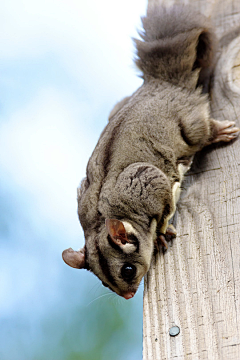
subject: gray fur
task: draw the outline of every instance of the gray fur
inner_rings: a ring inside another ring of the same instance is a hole
[[[108,286],[119,295],[129,298],[134,295],[142,278],[149,269],[155,241],[161,232],[165,232],[168,219],[174,214],[176,198],[172,191],[182,179],[178,164],[187,160],[206,145],[217,139],[216,121],[209,118],[209,106],[207,96],[202,94],[202,88],[198,85],[206,83],[213,68],[214,50],[214,36],[208,21],[204,16],[195,13],[186,6],[176,6],[170,9],[155,7],[149,10],[147,16],[142,19],[144,30],[141,34],[143,41],[136,40],[137,54],[136,64],[143,73],[144,83],[131,97],[127,97],[114,107],[109,117],[109,122],[101,135],[97,145],[88,163],[86,176],[78,190],[78,212],[80,221],[84,231],[86,243],[84,248],[74,256],[71,250],[64,252],[64,259],[70,266],[83,267],[92,271]],[[125,226],[128,240],[119,245],[110,239],[105,224],[106,219],[119,219]],[[122,266],[127,263],[136,266],[136,274],[131,281],[125,281],[121,274]],[[82,259],[84,253],[85,261],[83,266]]]
[[[198,79],[198,84],[205,85],[208,81],[212,71],[214,63],[214,56],[216,44],[216,39],[211,27],[209,20],[204,16],[194,11],[190,6],[176,5],[171,8],[156,7],[149,8],[147,16],[142,19],[144,31],[139,33],[144,41],[135,40],[137,51],[137,56],[136,63],[143,73],[143,78],[146,79],[150,77],[158,78],[179,85],[192,88],[192,80],[194,83],[193,72],[194,69],[199,69],[200,73]]]

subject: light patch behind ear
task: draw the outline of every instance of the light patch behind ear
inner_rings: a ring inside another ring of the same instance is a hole
[[[70,248],[63,251],[62,256],[63,259],[66,264],[74,268],[79,268],[77,269],[85,268],[85,250],[84,248],[79,250],[80,251],[75,251],[71,248]]]
[[[122,222],[116,219],[106,219],[106,221],[105,222],[108,233],[114,243],[120,246],[124,245],[129,242],[128,238],[127,237],[127,233],[124,226]]]

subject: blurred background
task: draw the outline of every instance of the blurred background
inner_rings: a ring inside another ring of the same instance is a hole
[[[76,189],[85,174],[86,164],[107,121],[108,115],[115,103],[136,90],[142,82],[133,63],[134,49],[131,37],[137,37],[136,29],[141,29],[140,17],[146,13],[147,0],[122,0],[118,2],[109,0],[9,0],[0,2],[0,189],[0,360],[123,360],[141,360],[142,346],[142,285],[134,298],[127,301],[108,291],[93,274],[68,267],[62,260],[61,254],[64,249],[70,247],[77,249],[83,246],[84,239],[77,215]]]

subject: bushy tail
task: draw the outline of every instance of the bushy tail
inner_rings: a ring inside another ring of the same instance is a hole
[[[143,41],[135,40],[137,51],[137,56],[136,63],[138,67],[143,73],[143,77],[146,81],[150,78],[157,78],[174,83],[178,83],[187,82],[195,75],[196,80],[195,85],[204,83],[206,77],[208,77],[213,67],[215,47],[215,36],[207,18],[184,5],[176,6],[170,8],[166,8],[154,6],[148,9],[147,16],[142,18],[143,31],[139,33]],[[193,71],[199,69],[201,71]]]

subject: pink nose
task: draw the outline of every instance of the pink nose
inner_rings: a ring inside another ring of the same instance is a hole
[[[135,293],[133,292],[128,292],[130,293],[126,293],[122,296],[126,299],[129,299],[133,297],[134,297]]]

